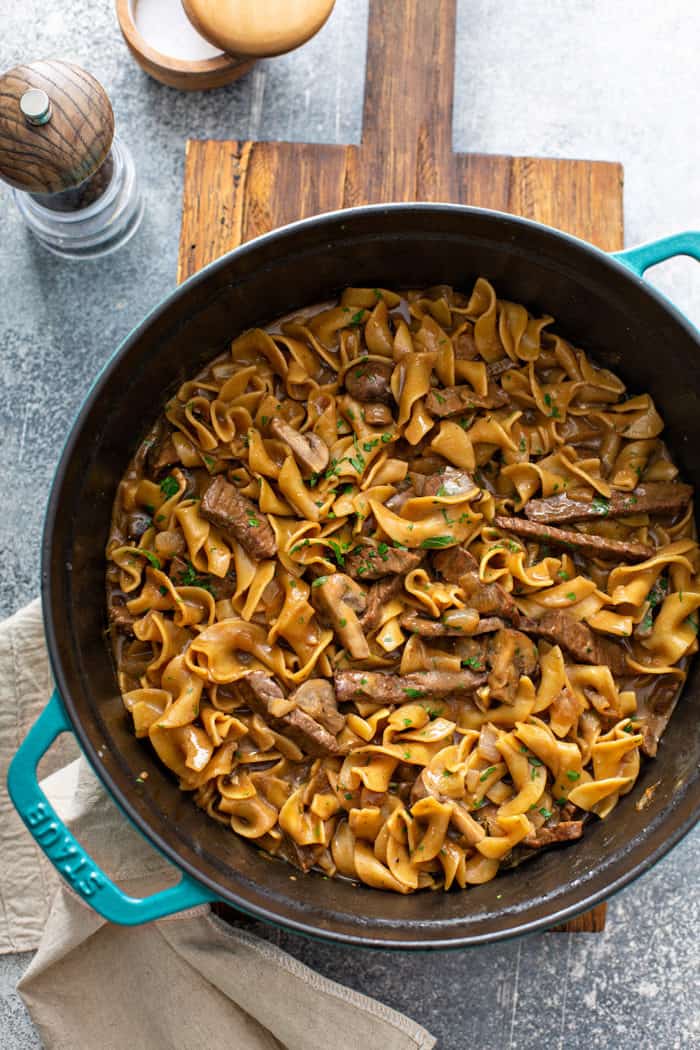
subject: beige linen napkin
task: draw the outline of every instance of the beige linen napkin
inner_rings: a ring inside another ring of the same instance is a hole
[[[207,905],[141,927],[127,928],[106,923],[60,880],[24,828],[6,793],[6,772],[13,753],[49,697],[52,688],[39,602],[34,602],[0,625],[0,951],[39,950],[18,988],[48,1050],[207,1050],[221,1044],[240,1050],[430,1050],[436,1042],[427,1031],[402,1014],[317,974],[277,947],[216,918]],[[84,759],[70,760],[78,753],[74,740],[64,734],[41,767],[50,776],[41,783],[58,812],[95,859],[122,888],[137,897],[176,881],[176,872],[128,823],[102,788]]]

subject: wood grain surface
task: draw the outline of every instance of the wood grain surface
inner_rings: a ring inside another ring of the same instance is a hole
[[[83,69],[59,60],[47,60],[16,67],[0,77],[0,177],[16,188],[37,193],[55,193],[78,185],[99,168],[110,150],[114,132],[114,119],[110,101],[100,83]],[[52,115],[49,122],[40,126],[29,126],[22,115],[19,104],[22,95],[32,87],[45,91],[51,101]]]
[[[509,212],[556,227],[612,251],[623,247],[622,166],[616,163],[454,153],[451,148],[456,0],[401,0],[370,0],[369,28],[362,142],[359,147],[276,142],[191,140],[187,142],[178,277],[180,282],[225,252],[280,225],[318,213],[361,204],[411,200],[450,201]],[[568,932],[599,932],[605,927],[606,905],[601,904],[554,930]],[[224,904],[218,910],[224,917],[229,910]]]

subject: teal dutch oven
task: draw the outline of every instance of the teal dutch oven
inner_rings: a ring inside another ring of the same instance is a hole
[[[590,822],[583,839],[571,847],[541,853],[524,866],[465,892],[395,895],[308,873],[291,881],[287,865],[272,863],[222,825],[205,818],[132,730],[120,696],[106,637],[104,553],[115,489],[132,454],[165,400],[238,332],[332,296],[345,285],[407,287],[447,283],[468,291],[479,274],[494,282],[499,295],[557,317],[557,330],[622,376],[631,391],[650,391],[667,424],[666,438],[685,479],[700,489],[700,338],[691,323],[642,278],[646,268],[681,254],[700,260],[700,233],[685,233],[611,255],[568,235],[509,215],[453,205],[399,204],[359,208],[323,215],[279,229],[225,255],[179,287],[131,333],[96,380],[69,435],[49,498],[42,548],[43,614],[56,691],[12,761],[8,780],[11,797],[29,831],[67,882],[100,914],[114,923],[141,924],[207,901],[222,900],[248,914],[317,937],[365,946],[427,949],[470,945],[546,928],[593,906],[649,868],[687,832],[700,815],[700,666],[696,660],[656,758],[644,765],[634,791],[622,800],[609,820]],[[36,766],[57,735],[72,731],[104,786],[130,820],[183,874],[178,884],[143,900],[126,896],[95,863],[61,821],[38,784]],[[634,802],[654,782],[660,782],[647,807],[639,812]]]

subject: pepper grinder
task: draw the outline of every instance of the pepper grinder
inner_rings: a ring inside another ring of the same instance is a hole
[[[125,145],[114,134],[114,116],[108,96],[97,80],[78,66],[54,59],[15,67],[0,78],[0,178],[12,186],[14,199],[27,226],[42,244],[54,254],[72,259],[95,258],[116,250],[134,235],[144,212],[132,157]]]

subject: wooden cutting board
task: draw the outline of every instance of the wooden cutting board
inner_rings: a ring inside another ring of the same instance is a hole
[[[623,247],[622,166],[614,163],[457,153],[451,151],[456,0],[370,0],[366,81],[361,146],[274,142],[189,140],[186,145],[183,210],[178,267],[179,282],[240,243],[302,217],[349,206],[394,201],[451,201],[514,213],[559,228],[612,251]],[[597,932],[604,928],[606,907],[604,903],[557,930]],[[513,82],[513,105],[517,106],[517,83]]]

